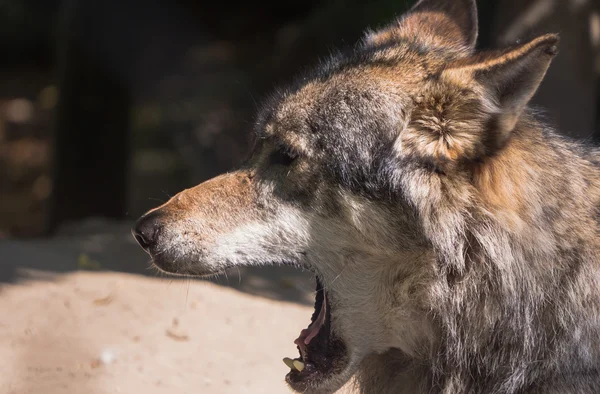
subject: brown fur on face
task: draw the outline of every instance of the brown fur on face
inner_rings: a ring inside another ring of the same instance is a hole
[[[188,258],[182,259],[177,248],[185,247],[194,249],[193,253],[196,259],[202,258],[209,246],[215,242],[219,235],[225,233],[257,216],[258,195],[252,183],[254,176],[253,171],[242,170],[214,178],[195,187],[182,191],[161,206],[147,213],[142,219],[149,216],[158,223],[156,232],[161,241],[156,249],[152,251],[155,265],[165,271],[191,275],[202,275],[222,271],[225,267],[208,269],[191,264]],[[185,238],[191,238],[196,244],[190,246],[190,241]]]
[[[199,185],[181,192],[157,209],[163,214],[172,216],[175,220],[184,220],[196,215],[210,221],[210,227],[225,226],[229,223],[234,222],[247,213],[249,209],[255,204],[256,194],[252,184],[253,174],[249,171],[237,171],[232,173],[219,176]],[[220,227],[216,231],[223,231],[228,229]]]
[[[504,50],[475,54],[476,9],[474,0],[420,0],[408,14],[381,31],[370,33],[363,44],[351,52],[339,54],[268,102],[256,120],[257,141],[254,155],[245,168],[181,193],[165,205],[143,217],[136,230],[141,242],[159,266],[172,273],[213,274],[233,266],[283,263],[302,266],[314,272],[327,293],[332,332],[338,347],[321,353],[333,362],[315,378],[293,386],[308,393],[332,393],[355,375],[359,391],[366,393],[600,393],[600,150],[561,138],[526,108],[556,53],[557,35],[546,35]]]

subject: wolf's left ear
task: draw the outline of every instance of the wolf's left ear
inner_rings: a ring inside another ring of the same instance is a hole
[[[441,47],[462,52],[472,52],[475,46],[478,33],[477,9],[475,0],[419,0],[411,9],[394,23],[382,30],[370,33],[366,38],[367,44],[375,45],[390,42],[401,38],[415,39],[430,47]]]
[[[459,86],[467,81],[474,81],[485,89],[483,93],[485,99],[491,99],[490,105],[495,108],[498,117],[495,123],[495,131],[501,144],[514,128],[522,112],[536,91],[546,73],[552,59],[557,53],[558,35],[548,34],[514,48],[496,53],[478,55],[452,63],[442,72],[441,77],[446,80],[455,81]]]

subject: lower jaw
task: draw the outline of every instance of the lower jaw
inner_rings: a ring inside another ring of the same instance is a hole
[[[176,277],[188,277],[209,278],[218,276],[226,271],[224,270],[202,269],[197,266],[184,264],[180,262],[177,264],[172,263],[171,260],[159,255],[158,256],[152,255],[152,268],[161,273]]]
[[[319,303],[318,299],[322,296],[321,308],[324,308],[323,304],[327,305],[325,312],[326,317],[325,322],[319,331],[318,335],[313,338],[308,345],[303,346],[303,349],[298,348],[301,357],[295,361],[301,361],[302,371],[292,367],[285,379],[292,389],[299,392],[328,392],[330,391],[320,389],[327,381],[331,381],[332,376],[341,373],[347,365],[347,350],[343,341],[336,336],[331,327],[331,302],[328,298],[317,279],[317,293],[315,303],[315,309]],[[314,323],[315,317],[320,313],[316,308],[313,318]]]
[[[318,361],[309,361],[305,363],[305,367],[302,371],[292,370],[286,375],[285,380],[291,388],[298,392],[317,392],[322,393],[335,391],[335,389],[327,390],[324,386],[331,381],[333,376],[340,374],[346,367],[348,363],[346,348],[342,340],[336,339],[330,339],[328,346],[323,355],[319,355]]]

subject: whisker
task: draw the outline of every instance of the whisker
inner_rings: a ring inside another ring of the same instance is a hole
[[[324,286],[323,290],[329,289],[335,282],[343,273],[348,266],[349,264],[349,262],[347,261],[342,268],[338,274],[330,283],[325,286]]]
[[[169,199],[172,197],[169,193],[161,189],[161,192],[165,194]]]

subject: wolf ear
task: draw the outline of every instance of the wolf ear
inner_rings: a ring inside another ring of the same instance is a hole
[[[521,114],[540,84],[553,58],[557,53],[558,35],[548,34],[516,47],[499,53],[477,55],[449,65],[441,74],[442,78],[453,80],[458,84],[462,84],[466,81],[472,80],[483,86],[485,97],[490,98],[492,106],[497,107],[498,116],[495,129],[499,139],[504,140],[514,128]]]
[[[366,39],[367,44],[376,45],[385,43],[402,38],[416,38],[428,46],[450,48],[455,50],[473,52],[478,34],[477,9],[475,0],[419,0],[406,14],[391,25],[379,31],[369,34]]]

